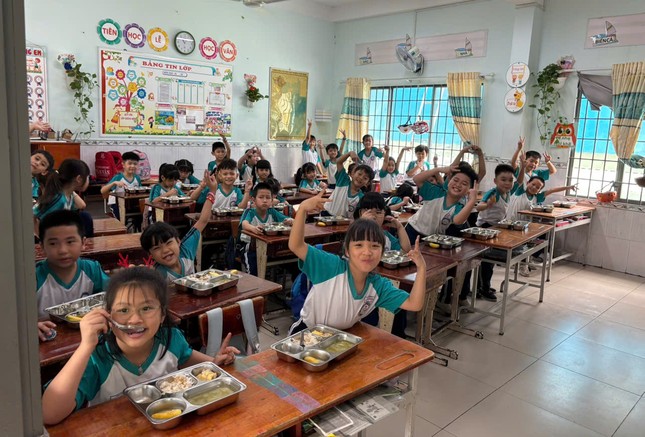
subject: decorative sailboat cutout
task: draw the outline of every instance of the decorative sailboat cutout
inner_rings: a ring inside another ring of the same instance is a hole
[[[454,51],[455,53],[455,57],[459,58],[462,57],[466,57],[473,56],[472,49],[472,43],[466,37],[464,47],[460,48],[456,48]]]
[[[359,60],[360,65],[364,65],[371,64],[372,62],[371,51],[369,47],[367,47],[366,54],[366,56],[360,57]]]
[[[602,33],[591,36],[592,41],[594,46],[602,46],[607,45],[614,44],[619,42],[617,36],[616,29],[609,21],[605,21],[605,33]]]

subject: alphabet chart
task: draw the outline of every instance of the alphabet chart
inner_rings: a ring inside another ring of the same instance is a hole
[[[44,48],[35,46],[26,46],[26,53],[27,89],[27,100],[28,106],[29,122],[41,121],[48,122],[48,103],[47,92],[46,69],[46,61]]]

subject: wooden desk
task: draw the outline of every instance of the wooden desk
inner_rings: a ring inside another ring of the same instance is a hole
[[[285,196],[283,199],[292,205],[296,205],[302,203],[303,201],[316,195],[314,194],[302,193],[296,190],[295,194],[289,196]],[[330,197],[333,190],[328,189],[323,197],[328,198]]]
[[[141,182],[142,185],[147,186],[153,186],[159,183],[159,176],[157,175],[151,175],[149,179],[143,180]]]
[[[80,159],[80,143],[62,140],[57,141],[55,140],[31,140],[31,152],[38,150],[48,151],[53,156],[55,163],[54,169],[57,169],[64,160],[69,158]]]
[[[204,245],[221,244],[226,243],[229,237],[236,234],[241,216],[230,216],[220,217],[211,214],[208,223],[202,232],[198,247],[196,259],[196,270],[202,269],[202,250]],[[199,219],[200,213],[194,212],[185,214],[191,228]]]
[[[533,284],[527,281],[519,281],[517,275],[517,266],[515,270],[514,278],[510,278],[510,269],[523,260],[540,250],[548,247],[549,242],[548,238],[528,249],[518,254],[512,252],[527,243],[551,232],[553,225],[530,223],[527,231],[518,231],[502,229],[496,238],[485,240],[470,240],[493,249],[500,249],[505,252],[504,260],[490,258],[490,254],[484,256],[483,262],[505,266],[505,278],[500,291],[502,295],[501,309],[499,313],[492,311],[499,306],[499,302],[490,312],[475,307],[476,295],[476,290],[473,290],[473,298],[471,302],[471,310],[495,317],[500,319],[499,335],[503,335],[506,306],[508,299],[516,295],[528,287],[540,288],[539,303],[543,300],[547,256],[543,257],[542,273],[540,284]],[[522,285],[509,296],[508,290],[510,281]]]
[[[566,253],[554,258],[555,233],[568,230],[576,227],[590,224],[595,210],[595,206],[588,204],[578,204],[571,208],[563,208],[555,207],[552,213],[540,212],[535,212],[528,210],[521,211],[518,213],[524,215],[534,222],[554,225],[549,238],[550,241],[547,277],[546,281],[550,281],[551,270],[553,263],[570,257],[573,253]],[[557,226],[556,223],[572,216],[584,216],[588,218],[580,220],[572,221],[567,225]],[[589,234],[590,226],[587,230],[585,242],[585,254],[588,249]]]
[[[88,238],[81,253],[82,257],[94,259],[100,262],[104,270],[111,270],[118,267],[119,255],[129,256],[129,263],[141,264],[148,255],[141,247],[140,242],[140,233],[134,234],[125,234]],[[35,244],[35,259],[38,261],[45,259],[45,255],[40,244]]]
[[[146,418],[123,396],[96,406],[75,412],[59,425],[46,427],[51,437],[72,435],[93,436],[118,435],[192,436],[203,435],[234,436],[273,436],[284,430],[289,430],[291,435],[300,435],[300,424],[305,420],[355,397],[384,382],[400,375],[407,376],[410,387],[406,430],[399,435],[411,436],[413,432],[414,407],[418,374],[417,367],[433,359],[433,353],[415,344],[368,325],[360,323],[348,330],[364,339],[357,352],[341,361],[332,363],[328,369],[319,373],[306,372],[299,363],[286,363],[278,359],[274,351],[269,350],[238,360],[226,369],[248,386],[241,394],[237,402],[203,416],[192,414],[185,416],[181,424],[169,432],[154,430]]]
[[[149,198],[150,192],[134,193],[117,193],[115,192],[110,194],[116,198],[117,205],[119,212],[119,220],[125,225],[128,216],[141,216],[141,212],[139,204],[140,199],[145,199]]]
[[[172,204],[164,202],[153,202],[146,200],[144,204],[152,209],[155,216],[155,221],[160,222],[165,222],[174,225],[183,225],[187,224],[185,217],[184,217],[186,213],[193,213],[194,211],[196,202],[191,200],[190,202],[184,202],[176,204]]]
[[[56,322],[56,328],[57,336],[53,340],[39,343],[39,356],[41,368],[65,361],[69,359],[80,343],[81,339],[80,329],[75,329],[61,322]],[[43,384],[48,381],[42,381]]]
[[[96,237],[101,236],[116,235],[123,234],[127,233],[127,229],[125,225],[117,219],[112,217],[100,219],[93,219],[94,229],[94,234]]]

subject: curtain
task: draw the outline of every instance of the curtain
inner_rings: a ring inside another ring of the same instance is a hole
[[[368,133],[368,122],[370,98],[370,84],[368,80],[364,78],[348,78],[346,82],[345,96],[339,122],[338,128],[345,130],[347,138],[345,152],[352,151],[358,151],[362,149],[362,136]],[[339,147],[342,140],[342,135],[337,131],[336,136]]]
[[[628,160],[632,154],[639,136],[643,116],[645,112],[645,62],[632,62],[623,64],[613,64],[612,69],[613,103],[614,118],[610,132],[610,136],[619,158]]]
[[[581,73],[579,71],[578,76],[579,81],[578,86],[579,90],[588,100],[593,110],[598,111],[602,105],[603,106],[613,107],[612,96],[612,80],[611,76],[603,75],[593,75]]]
[[[481,94],[482,80],[479,72],[469,72],[465,73],[448,73],[447,87],[449,95],[448,99],[454,123],[463,142],[469,141],[474,145],[479,145],[480,126],[481,116]]]

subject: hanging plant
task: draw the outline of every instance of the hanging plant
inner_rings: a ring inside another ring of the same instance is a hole
[[[270,97],[267,95],[263,95],[255,85],[257,78],[255,75],[244,74],[244,77],[247,83],[247,90],[244,92],[247,97],[248,101],[253,103],[265,98]]]
[[[560,97],[559,89],[561,85],[559,80],[562,68],[559,64],[553,63],[548,65],[538,72],[536,76],[537,82],[532,86],[536,91],[533,96],[535,103],[528,106],[537,110],[537,125],[542,143],[545,147],[548,141],[550,128],[554,126],[556,121],[563,121],[563,118],[559,116],[556,107],[558,101]]]
[[[89,111],[94,105],[91,97],[95,88],[98,87],[97,75],[88,73],[81,70],[82,64],[77,64],[73,54],[60,54],[57,59],[63,65],[66,75],[71,79],[69,86],[73,93],[74,102],[77,106],[79,111],[79,116],[74,118],[79,125],[79,130],[76,135],[87,136],[91,135],[94,131],[94,120],[89,119]]]

